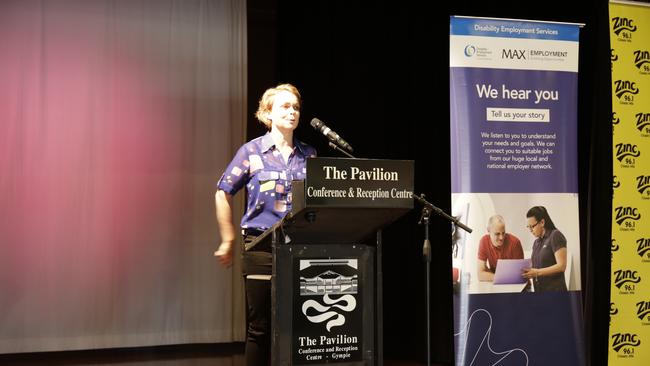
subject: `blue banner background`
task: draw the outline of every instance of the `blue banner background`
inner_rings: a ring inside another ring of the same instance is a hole
[[[571,41],[579,41],[579,28],[574,25],[558,23],[550,23],[526,21],[511,21],[495,19],[452,17],[451,35],[465,35],[495,37],[522,38],[547,39]],[[516,32],[521,29],[534,29],[535,33]]]
[[[482,192],[501,193],[532,193],[536,192],[555,193],[578,193],[576,170],[577,164],[577,105],[577,74],[568,72],[466,68],[450,68],[451,98],[451,120],[454,125],[451,129],[452,193]],[[548,134],[556,134],[554,153],[549,159],[554,169],[548,170],[537,170],[515,171],[487,168],[489,161],[481,144],[481,132],[531,134],[535,133]],[[550,109],[551,123],[531,122],[504,122],[486,121],[486,111],[487,107],[510,108]],[[526,100],[501,99],[502,84],[509,89],[546,90],[556,90],[560,93],[558,101],[544,101],[534,105],[534,98]],[[479,98],[475,85],[491,85],[499,91],[499,99]]]
[[[465,223],[474,222],[474,234],[459,233],[454,239],[454,269],[460,274],[454,286],[455,365],[536,365],[573,366],[586,364],[585,356],[581,298],[581,291],[499,293],[499,286],[476,279],[476,250],[479,238],[484,235],[488,217],[496,213],[503,214],[510,228],[519,227],[523,229],[526,223],[524,205],[550,205],[558,217],[577,216],[577,200],[571,200],[571,194],[577,193],[577,72],[467,67],[451,67],[450,73],[451,145],[452,193],[471,195],[473,199],[465,197],[466,202],[459,202],[458,212],[451,212]],[[547,156],[552,169],[537,170],[489,169],[490,155],[504,157],[508,154],[485,153],[483,143],[500,139],[483,137],[481,132],[499,134],[554,135],[553,153]],[[579,27],[575,25],[504,20],[451,17],[451,35],[523,38],[568,41],[578,41]],[[520,122],[488,121],[486,108],[549,110],[551,119],[547,122]],[[573,274],[580,272],[578,226],[563,219],[560,224],[571,239],[567,244],[569,254],[574,253],[565,271],[574,289],[579,289],[579,278],[571,280]],[[535,104],[534,99],[508,99],[502,93],[502,84],[510,90],[552,90],[558,92],[558,98]],[[555,36],[478,31],[483,26],[514,28],[537,27],[558,30]],[[534,238],[528,231],[519,233],[526,257],[530,257]],[[476,85],[490,85],[498,91],[491,97],[478,97]],[[503,209],[507,200],[522,201],[516,208]],[[490,49],[493,55],[501,55],[501,49]],[[576,268],[570,269],[570,263],[576,263]]]
[[[585,364],[582,318],[581,313],[573,310],[581,308],[581,292],[555,292],[530,294],[491,294],[469,295],[463,300],[462,295],[454,295],[454,309],[460,309],[468,319],[460,319],[461,312],[456,311],[454,315],[455,334],[456,365],[470,365],[476,355],[473,365],[492,365],[502,358],[498,365],[502,366],[515,365],[535,365],[572,366]],[[467,322],[472,315],[471,323]],[[468,336],[464,333],[467,328]]]

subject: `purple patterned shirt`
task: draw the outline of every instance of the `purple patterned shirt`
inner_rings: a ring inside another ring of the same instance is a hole
[[[247,196],[247,209],[241,220],[241,227],[245,229],[256,229],[262,231],[266,230],[286,215],[291,209],[291,180],[304,180],[306,171],[306,158],[315,157],[316,153],[314,148],[294,138],[294,149],[287,162],[276,148],[271,135],[268,133],[262,136],[252,140],[241,146],[219,180],[217,188],[231,195],[237,193],[242,187],[246,186]]]

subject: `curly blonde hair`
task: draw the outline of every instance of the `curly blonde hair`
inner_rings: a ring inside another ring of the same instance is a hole
[[[255,114],[255,117],[270,130],[271,128],[271,121],[268,117],[268,115],[271,111],[276,95],[282,91],[286,91],[292,93],[298,100],[298,106],[302,105],[301,104],[301,96],[297,88],[291,84],[286,83],[267,89],[262,96],[259,101],[259,105],[258,109]]]

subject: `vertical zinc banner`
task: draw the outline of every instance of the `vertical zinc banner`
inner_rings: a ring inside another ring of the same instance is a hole
[[[480,18],[452,17],[450,33],[450,89],[452,192],[452,214],[475,230],[470,234],[456,230],[453,237],[455,343],[456,365],[581,365],[585,364],[580,283],[580,255],[577,182],[577,87],[579,25],[574,24]]]
[[[650,148],[650,7],[646,6],[617,3],[610,3],[610,33],[612,70],[613,182],[612,245],[609,361],[609,365],[650,365]]]

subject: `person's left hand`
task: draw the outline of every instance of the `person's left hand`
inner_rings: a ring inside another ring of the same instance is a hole
[[[538,269],[534,268],[527,268],[522,271],[522,277],[528,279],[534,278],[538,277],[539,271]]]
[[[214,256],[218,259],[221,264],[229,268],[232,264],[232,253],[233,241],[225,241],[220,244],[218,249],[214,252]]]

